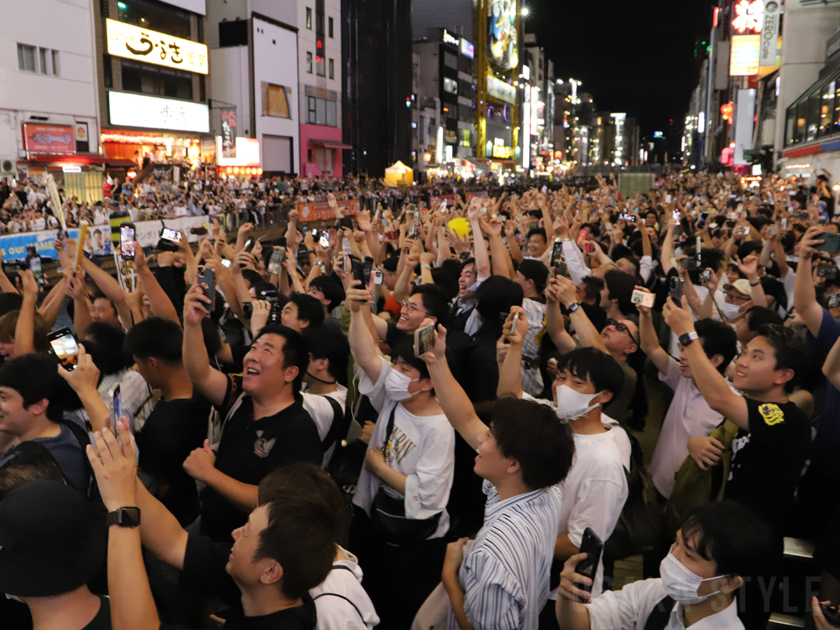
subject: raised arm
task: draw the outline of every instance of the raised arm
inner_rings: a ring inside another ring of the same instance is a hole
[[[360,288],[351,288],[346,291],[346,304],[351,312],[351,320],[348,338],[354,361],[360,367],[371,382],[376,383],[380,376],[382,368],[381,357],[377,350],[376,342],[365,322],[363,309],[369,309],[369,292]]]
[[[474,239],[474,248],[476,264],[476,274],[477,278],[489,278],[491,273],[490,261],[486,242],[484,240],[483,233],[481,228],[480,211],[477,205],[471,204],[468,210],[468,218]]]
[[[749,417],[748,408],[745,398],[733,392],[725,379],[709,360],[699,340],[687,345],[684,350],[692,371],[693,377],[698,389],[710,407],[741,428],[749,431]],[[685,308],[687,302],[683,296],[682,308],[676,306],[669,296],[663,310],[663,315],[667,324],[678,337],[686,333],[696,332],[693,317]]]
[[[0,290],[5,293],[18,293],[16,288],[8,278],[3,270],[2,265],[3,259],[5,252],[0,248]],[[69,267],[65,267],[66,270]]]
[[[499,371],[499,381],[497,387],[497,398],[510,395],[518,398],[522,398],[521,370],[522,344],[528,330],[528,322],[526,314],[521,307],[513,306],[504,324],[505,337],[510,342],[507,353]],[[513,320],[518,313],[516,329],[512,330]]]
[[[551,279],[548,284],[545,291],[546,303],[546,327],[550,337],[557,348],[561,355],[568,353],[576,348],[576,343],[566,330],[564,319],[559,307],[560,299],[559,294],[558,283]]]
[[[601,338],[599,333],[586,314],[583,309],[579,307],[569,314],[579,340],[582,346],[587,347],[593,347],[606,353],[607,350]],[[564,277],[557,277],[555,280],[557,284],[559,300],[567,309],[573,304],[577,302],[576,288],[572,281]]]
[[[823,309],[817,301],[812,276],[812,260],[814,252],[814,246],[823,242],[819,237],[822,232],[822,227],[813,226],[806,231],[801,240],[799,254],[800,258],[795,276],[794,289],[794,306],[798,314],[803,320],[812,335],[818,336],[823,317]]]
[[[60,366],[57,367],[59,375],[67,381],[71,388],[75,391],[87,412],[91,427],[95,431],[100,431],[111,426],[111,412],[105,404],[97,390],[98,381],[100,373],[98,369],[94,364],[92,358],[86,352],[83,346],[80,345],[76,369],[69,371]]]
[[[434,351],[425,353],[421,358],[426,362],[434,386],[438,401],[451,425],[473,449],[478,450],[479,444],[479,436],[487,433],[488,427],[479,419],[469,398],[452,374],[448,365],[445,354],[446,344],[446,329],[442,326],[438,326],[435,335],[435,342]]]
[[[668,367],[671,359],[667,352],[660,346],[651,315],[651,308],[637,304],[636,306],[639,312],[639,325],[640,345],[641,349],[653,363],[659,371],[664,374],[667,373]],[[636,289],[649,294],[650,292],[645,288],[637,286]]]
[[[205,398],[213,404],[218,406],[224,403],[228,385],[228,379],[224,374],[210,367],[209,359],[204,341],[201,325],[202,319],[207,316],[212,305],[199,285],[193,285],[187,292],[184,299],[184,330],[182,350],[182,355],[185,369],[188,377],[192,383]]]
[[[134,243],[135,255],[135,263],[134,261],[135,272],[142,283],[145,293],[149,300],[151,310],[154,315],[166,318],[180,325],[180,321],[176,310],[169,297],[160,285],[157,279],[148,266],[141,246],[136,242]]]
[[[665,237],[661,248],[660,263],[663,269],[663,273],[667,275],[673,268],[672,262],[674,249],[673,248],[674,224],[673,214],[670,209],[666,209],[667,215],[667,224]]]
[[[124,326],[130,327],[132,322],[130,305],[128,301],[126,292],[120,285],[118,281],[107,272],[96,265],[86,257],[82,257],[81,264],[85,271],[108,299],[114,304],[120,319]]]
[[[21,281],[23,290],[23,298],[16,324],[14,341],[15,357],[34,352],[34,315],[38,292],[38,285],[31,270],[25,269],[20,272]]]
[[[67,294],[74,300],[74,326],[77,337],[84,338],[87,330],[92,322],[90,315],[90,303],[85,293],[86,287],[84,280],[84,271],[80,269],[77,274],[69,277],[66,289]]]

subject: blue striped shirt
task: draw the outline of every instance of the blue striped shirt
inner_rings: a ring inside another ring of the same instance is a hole
[[[526,493],[501,501],[495,488],[485,479],[483,489],[487,497],[484,525],[467,551],[460,569],[459,579],[465,592],[465,612],[472,626],[477,630],[537,630],[539,614],[546,603],[549,593],[549,574],[560,519],[561,493],[555,486]],[[454,616],[450,610],[449,628],[459,628]]]

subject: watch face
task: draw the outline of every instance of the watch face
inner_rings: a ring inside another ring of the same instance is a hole
[[[124,507],[119,510],[119,525],[126,527],[137,527],[140,523],[140,509],[136,507]]]

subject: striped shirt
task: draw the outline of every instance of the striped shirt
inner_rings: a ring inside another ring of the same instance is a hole
[[[539,614],[546,603],[549,593],[549,574],[560,517],[561,495],[557,487],[546,488],[526,493],[501,501],[495,487],[485,480],[483,490],[487,496],[484,525],[467,550],[459,572],[459,580],[465,592],[465,611],[468,619],[475,630],[491,629],[498,630],[537,630]],[[454,613],[450,610],[448,628],[458,628]]]

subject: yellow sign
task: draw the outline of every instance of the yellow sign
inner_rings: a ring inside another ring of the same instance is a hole
[[[202,74],[208,74],[208,49],[206,45],[157,32],[110,19],[106,19],[108,53],[115,56]]]
[[[729,75],[733,77],[738,76],[750,76],[758,74],[759,70],[760,52],[760,35],[733,35],[731,43],[731,51]]]
[[[494,144],[492,148],[492,157],[502,159],[513,159],[514,151],[512,147],[510,147],[498,144]]]

